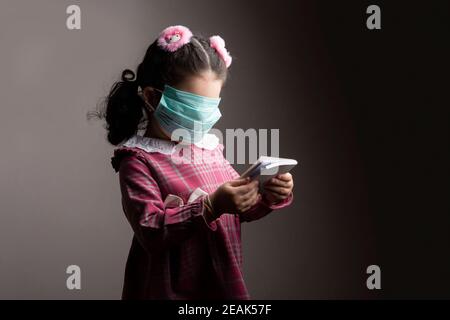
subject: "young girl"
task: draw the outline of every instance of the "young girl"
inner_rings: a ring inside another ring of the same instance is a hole
[[[249,294],[243,279],[240,228],[241,223],[259,219],[276,209],[289,205],[293,199],[293,179],[289,173],[276,176],[264,185],[263,194],[259,193],[258,182],[242,179],[223,156],[223,146],[215,135],[208,132],[221,116],[219,109],[220,91],[225,82],[232,59],[221,36],[206,38],[192,34],[188,28],[181,26],[171,26],[162,31],[157,39],[149,46],[143,61],[139,64],[136,75],[130,70],[124,70],[121,81],[116,83],[107,98],[104,114],[107,123],[108,141],[117,147],[111,160],[113,168],[119,173],[123,210],[134,232],[132,243],[126,267],[122,299],[250,299]],[[182,153],[191,154],[201,151],[203,159],[213,159],[217,161],[178,161]]]

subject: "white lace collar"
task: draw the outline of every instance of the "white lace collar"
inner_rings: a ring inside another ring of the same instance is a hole
[[[169,140],[161,139],[157,138],[147,137],[137,134],[136,134],[122,144],[122,146],[129,147],[136,147],[141,149],[147,152],[157,152],[165,154],[172,154],[175,150],[176,142]],[[196,147],[204,148],[209,150],[213,150],[217,147],[219,143],[219,139],[216,135],[208,133],[200,141],[195,143]]]

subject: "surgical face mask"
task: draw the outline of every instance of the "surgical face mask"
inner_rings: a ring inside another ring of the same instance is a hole
[[[154,116],[160,125],[173,139],[175,135],[182,138],[183,142],[199,142],[204,136],[211,129],[221,116],[220,110],[218,108],[221,98],[213,98],[199,95],[177,89],[166,84],[159,104],[154,112]]]

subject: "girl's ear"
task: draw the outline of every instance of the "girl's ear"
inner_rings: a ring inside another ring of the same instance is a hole
[[[145,101],[153,107],[153,109],[157,109],[156,108],[159,103],[159,102],[161,95],[158,91],[153,88],[148,86],[149,87],[145,87],[142,92],[144,97]]]

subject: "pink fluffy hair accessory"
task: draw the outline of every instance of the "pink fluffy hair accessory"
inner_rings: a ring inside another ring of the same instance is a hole
[[[170,26],[164,29],[160,34],[157,41],[158,46],[167,51],[171,52],[175,51],[184,45],[190,42],[190,40],[193,35],[191,31],[185,26],[178,25],[176,26]]]
[[[230,54],[225,47],[225,42],[220,36],[216,35],[209,38],[210,44],[211,47],[214,48],[219,55],[225,63],[227,68],[231,65],[232,61],[232,58]]]

